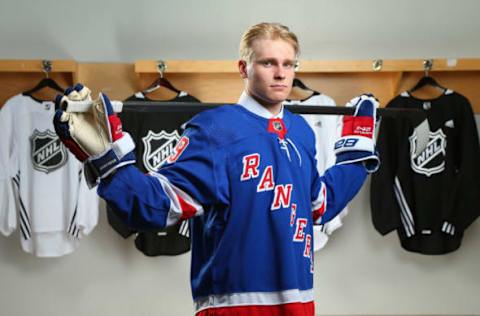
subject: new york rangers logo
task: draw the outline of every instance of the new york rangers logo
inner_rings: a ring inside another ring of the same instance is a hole
[[[40,133],[36,128],[30,137],[31,157],[33,166],[36,170],[47,173],[47,174],[62,167],[66,163],[68,156],[67,151],[56,134],[49,130]]]
[[[429,177],[434,174],[442,172],[445,168],[446,144],[446,136],[440,128],[434,132],[428,131],[428,133],[419,133],[417,127],[409,138],[410,144],[410,148],[411,166],[414,171],[421,174],[424,174]]]
[[[174,153],[174,148],[180,138],[180,136],[176,130],[171,133],[168,133],[162,130],[160,133],[155,133],[149,130],[147,135],[141,138],[144,145],[143,162],[146,169],[153,172],[157,171],[159,168],[167,159],[170,156]]]

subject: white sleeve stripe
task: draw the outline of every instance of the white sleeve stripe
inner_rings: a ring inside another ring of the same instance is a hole
[[[158,179],[163,189],[170,200],[170,209],[168,213],[167,218],[166,225],[169,226],[173,225],[179,221],[185,214],[187,210],[183,208],[180,199],[194,209],[194,213],[193,216],[198,216],[203,214],[204,212],[202,205],[182,190],[175,186],[164,176],[160,174],[152,172],[150,174]]]
[[[326,186],[324,182],[322,182],[317,199],[316,200],[312,202],[312,213],[321,210],[319,209],[323,209],[322,215],[324,214],[327,209],[327,207]],[[315,220],[314,224],[320,224],[321,222],[321,217],[322,219],[321,215],[319,218]]]
[[[398,177],[395,177],[394,192],[398,203],[401,210],[400,215],[401,220],[408,237],[409,237],[415,234],[413,216],[411,212],[405,197],[402,190]]]

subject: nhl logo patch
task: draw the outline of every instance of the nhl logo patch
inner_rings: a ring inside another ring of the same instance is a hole
[[[273,127],[276,131],[280,131],[279,132],[283,130],[283,126],[282,126],[281,122],[278,121],[274,121],[273,123]]]
[[[445,168],[446,144],[446,136],[440,128],[434,132],[428,131],[428,133],[419,133],[416,128],[413,133],[409,138],[410,144],[410,149],[411,167],[415,172],[426,175],[427,177],[442,172]]]
[[[66,162],[68,158],[68,154],[66,149],[61,142],[57,135],[53,131],[48,130],[41,132],[35,129],[33,133],[30,137],[31,157],[34,170],[35,169],[42,172],[49,173],[62,167]]]
[[[280,139],[284,139],[286,133],[287,133],[285,125],[282,119],[277,118],[273,118],[268,120],[268,130],[269,132],[277,134]]]
[[[168,133],[162,130],[160,133],[156,133],[150,130],[149,130],[146,136],[142,137],[142,141],[144,145],[143,159],[143,163],[145,167],[148,171],[154,172],[158,170],[163,163],[174,153],[174,149],[176,145],[180,138],[180,136],[176,130],[171,133]]]

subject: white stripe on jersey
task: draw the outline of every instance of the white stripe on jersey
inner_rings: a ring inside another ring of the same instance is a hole
[[[168,213],[166,222],[166,226],[170,226],[176,224],[182,217],[185,218],[186,209],[182,208],[182,204],[180,200],[187,204],[194,209],[194,214],[189,217],[202,215],[204,212],[202,205],[195,200],[182,190],[175,186],[164,176],[155,172],[151,172],[150,175],[156,177],[160,183],[163,189],[170,200],[170,209]]]

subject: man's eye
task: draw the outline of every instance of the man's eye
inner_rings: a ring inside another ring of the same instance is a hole
[[[289,69],[294,67],[294,64],[292,63],[286,63],[285,62],[284,67]]]
[[[273,65],[271,61],[263,61],[262,64],[263,66],[270,67]]]

